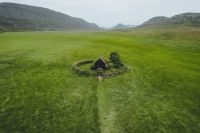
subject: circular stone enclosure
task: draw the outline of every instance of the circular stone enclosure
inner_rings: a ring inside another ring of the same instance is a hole
[[[72,67],[73,71],[77,73],[78,75],[87,76],[97,76],[97,71],[95,70],[91,70],[92,65],[94,64],[94,60],[86,60],[84,61],[80,61],[73,64]],[[118,75],[123,74],[130,71],[130,70],[127,66],[123,65],[122,67],[118,68],[114,68],[112,67],[113,63],[112,65],[111,61],[108,61],[108,65],[110,66],[109,68],[103,71],[102,76],[105,78],[114,77]]]

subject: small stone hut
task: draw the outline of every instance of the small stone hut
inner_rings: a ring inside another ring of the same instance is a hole
[[[105,69],[107,68],[107,64],[105,60],[103,58],[99,58],[94,64],[94,68],[95,70],[100,69],[106,70]]]

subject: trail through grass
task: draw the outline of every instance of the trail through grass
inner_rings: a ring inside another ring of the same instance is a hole
[[[127,31],[114,32],[80,33],[50,32],[29,32],[7,33],[0,34],[0,132],[5,133],[61,133],[65,132],[74,133],[134,133],[200,133],[200,127],[200,47],[200,29],[186,29],[139,29]],[[71,70],[71,65],[77,61],[89,59],[95,59],[102,55],[107,59],[111,51],[117,51],[121,56],[122,61],[132,69],[129,73],[112,78],[104,79],[99,83],[96,78],[81,77]]]

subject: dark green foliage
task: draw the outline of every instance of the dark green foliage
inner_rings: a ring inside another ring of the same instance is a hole
[[[120,59],[120,55],[116,52],[111,52],[110,55],[109,59],[111,59],[109,60],[113,63],[113,67],[116,68],[121,68],[119,67],[123,66]]]

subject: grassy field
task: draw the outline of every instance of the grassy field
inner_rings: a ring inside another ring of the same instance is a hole
[[[32,32],[0,33],[0,133],[200,133],[200,29],[184,28],[186,29],[141,29],[126,31],[87,33],[44,32]],[[111,51],[117,51],[121,56],[123,63],[130,67],[131,71],[127,74],[112,78],[106,79],[99,83],[95,78],[81,77],[71,71],[71,64],[81,60],[91,59],[95,59],[102,55],[107,59]]]

